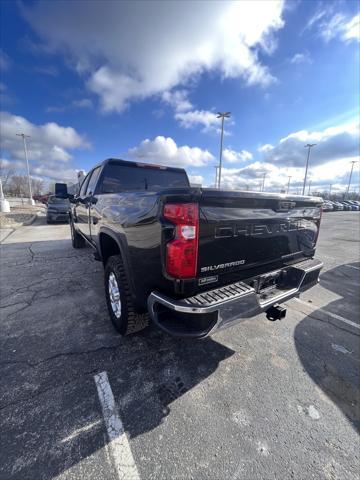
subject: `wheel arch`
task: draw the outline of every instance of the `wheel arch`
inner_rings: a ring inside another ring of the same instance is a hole
[[[110,256],[116,255],[120,255],[122,259],[125,271],[128,281],[132,297],[136,302],[135,287],[132,272],[126,240],[122,238],[121,239],[122,235],[115,233],[111,229],[107,228],[102,228],[99,233],[99,244],[98,248],[104,267],[107,261]]]

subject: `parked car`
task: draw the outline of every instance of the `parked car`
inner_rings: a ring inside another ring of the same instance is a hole
[[[47,195],[33,195],[33,199],[37,202],[44,203],[42,204],[47,204],[48,199],[49,195],[50,194],[45,194]]]
[[[322,262],[313,258],[320,226],[322,198],[315,197],[191,188],[186,172],[182,169],[109,159],[93,168],[84,179],[78,196],[71,198],[70,224],[73,248],[80,248],[87,244],[92,247],[95,258],[103,263],[105,271],[105,294],[110,317],[117,331],[124,335],[138,331],[146,326],[150,317],[164,332],[181,337],[204,337],[216,331],[264,312],[270,320],[285,318],[286,310],[280,304],[317,284]]]
[[[322,210],[325,212],[333,211],[334,210],[334,206],[328,201],[324,201],[323,205],[322,206]]]
[[[330,202],[333,204],[334,210],[335,211],[342,211],[344,209],[343,205],[339,202],[335,201]]]
[[[61,198],[54,195],[48,196],[47,206],[46,219],[48,224],[55,222],[68,222],[69,220],[70,204],[69,199],[65,198]]]
[[[352,200],[349,200],[348,203],[351,207],[351,209],[357,211],[359,210],[359,206],[357,202]]]
[[[354,211],[358,210],[358,205],[352,201],[348,200],[343,202],[343,203],[347,205],[349,209],[350,210]]]
[[[343,205],[343,209],[347,211],[348,211],[352,210],[351,206],[347,203],[343,201],[341,202],[339,202]]]

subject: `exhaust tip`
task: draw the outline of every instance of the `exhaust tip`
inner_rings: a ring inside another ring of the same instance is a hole
[[[273,321],[280,320],[286,317],[287,309],[278,305],[274,305],[269,308],[266,312],[266,316],[268,320]]]

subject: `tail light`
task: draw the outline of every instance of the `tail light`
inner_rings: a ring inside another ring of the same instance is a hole
[[[179,203],[175,204],[165,204],[163,213],[164,217],[176,226],[174,239],[168,242],[166,246],[166,270],[169,275],[176,278],[190,278],[196,276],[197,266],[199,228],[199,215],[198,204],[194,203]]]

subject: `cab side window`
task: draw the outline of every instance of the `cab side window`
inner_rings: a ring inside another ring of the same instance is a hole
[[[91,174],[91,171],[85,178],[82,183],[81,186],[79,194],[79,197],[84,197],[85,195],[86,188],[90,178]]]
[[[101,167],[97,167],[92,171],[91,176],[86,189],[86,195],[93,195],[95,190]]]

